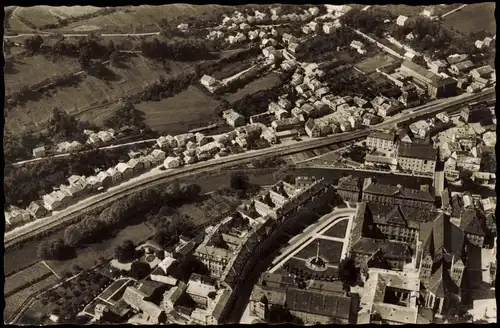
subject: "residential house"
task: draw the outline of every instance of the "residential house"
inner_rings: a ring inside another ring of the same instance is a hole
[[[325,22],[322,27],[325,34],[330,34],[334,32],[336,28],[335,24],[331,22]]]
[[[469,55],[463,54],[454,54],[447,57],[446,60],[447,61],[449,65],[451,65],[467,60],[468,56]]]
[[[47,210],[44,206],[42,202],[38,201],[32,201],[28,207],[27,210],[32,217],[36,219],[39,218],[40,218],[47,214]]]
[[[192,133],[187,133],[183,134],[177,135],[174,137],[177,142],[177,147],[181,147],[179,148],[185,147],[188,142],[191,141],[195,141],[196,139],[194,134]]]
[[[134,170],[126,163],[118,163],[115,167],[116,171],[120,173],[122,181],[123,180],[129,180],[134,174]]]
[[[241,126],[245,124],[245,117],[231,109],[223,112],[222,116],[227,122],[231,127],[237,127]]]
[[[263,113],[254,115],[250,117],[250,123],[252,124],[261,123],[265,125],[270,125],[274,117],[274,114],[270,112],[265,112]]]
[[[396,24],[402,27],[406,25],[405,24],[408,19],[408,17],[406,16],[401,15],[397,17]]]
[[[328,123],[310,118],[306,123],[305,126],[305,131],[309,137],[317,138],[318,137],[322,137],[326,136],[332,132],[332,128],[331,127]]]
[[[136,174],[140,173],[144,170],[144,166],[142,162],[137,158],[131,158],[127,163],[128,166],[133,170],[134,174]]]
[[[437,60],[427,63],[429,70],[435,74],[439,74],[445,71],[447,66],[447,63],[441,60]]]
[[[107,131],[99,131],[97,134],[101,142],[106,143],[112,140],[113,138],[109,132]]]
[[[290,113],[284,109],[280,109],[274,113],[276,118],[276,120],[282,120],[290,117]]]
[[[460,227],[463,231],[467,240],[472,244],[478,247],[483,247],[486,245],[484,244],[486,233],[482,224],[477,214],[476,209],[466,209],[462,211],[460,218]]]
[[[361,54],[366,54],[366,49],[364,48],[364,44],[362,42],[355,40],[351,42],[350,47],[355,49]]]
[[[436,113],[436,118],[440,120],[441,122],[445,124],[449,122],[450,121],[450,117],[448,113],[444,112],[442,112],[437,114]]]
[[[43,202],[43,206],[49,211],[53,211],[61,207],[62,205],[61,199],[58,198],[56,194],[53,193],[44,195],[42,197]]]
[[[395,143],[395,134],[391,132],[387,132],[374,130],[368,136],[366,140],[367,146],[373,149],[388,151],[393,150]]]
[[[427,137],[431,129],[431,124],[428,122],[424,120],[420,120],[409,125],[409,127],[414,136],[417,136],[423,139]]]
[[[163,151],[159,149],[156,149],[151,152],[152,159],[153,157],[153,161],[152,163],[154,166],[159,165],[164,161],[166,157],[166,153]]]
[[[467,60],[452,65],[450,66],[450,70],[453,74],[457,75],[461,74],[465,74],[469,72],[474,66],[474,65],[471,60]]]
[[[106,171],[102,171],[98,173],[96,177],[99,182],[100,185],[105,189],[109,188],[113,183],[113,179],[111,175]]]
[[[280,120],[276,120],[271,123],[272,128],[276,131],[281,131],[288,130],[296,128],[299,128],[302,124],[302,123],[299,118],[295,117],[291,118],[288,118]]]
[[[109,175],[110,175],[112,179],[112,183],[115,184],[122,179],[122,177],[121,172],[114,167],[110,168],[106,171]]]
[[[289,110],[293,107],[292,106],[291,102],[284,98],[282,98],[278,101],[278,105],[282,107],[284,109],[288,111]]]
[[[207,75],[205,75],[200,79],[200,83],[207,88],[208,91],[213,93],[214,92],[220,87],[220,82],[211,76]]]
[[[172,149],[178,146],[177,143],[177,141],[173,136],[169,135],[167,136],[162,136],[157,139],[157,144],[160,148],[164,149],[168,148]]]
[[[290,42],[288,46],[288,50],[293,53],[294,53],[298,52],[299,46],[299,44],[294,42]]]
[[[41,158],[46,156],[46,151],[44,146],[40,146],[42,147],[38,147],[34,149],[33,150],[33,157],[37,158]]]
[[[494,73],[494,69],[490,66],[489,65],[485,65],[474,69],[470,71],[471,76],[472,74],[473,79],[477,80],[481,78],[490,79],[493,73]]]
[[[425,144],[405,143],[400,143],[398,148],[397,155],[398,165],[404,170],[426,173],[434,173],[437,158],[437,151],[430,145]]]
[[[165,168],[171,169],[172,168],[176,168],[180,166],[180,162],[178,158],[176,157],[169,156],[164,160],[164,164]]]
[[[342,199],[346,201],[353,202],[359,202],[361,197],[362,185],[362,181],[358,178],[350,175],[340,178],[337,187],[337,192]]]

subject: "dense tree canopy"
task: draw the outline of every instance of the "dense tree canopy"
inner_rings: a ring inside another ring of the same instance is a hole
[[[347,258],[342,260],[339,264],[338,269],[338,275],[340,280],[344,283],[351,286],[355,284],[357,280],[357,271],[354,260],[351,258]]]
[[[121,245],[118,245],[115,249],[115,257],[118,261],[122,263],[126,263],[130,262],[134,260],[136,256],[136,252],[134,243],[130,240],[124,240]]]

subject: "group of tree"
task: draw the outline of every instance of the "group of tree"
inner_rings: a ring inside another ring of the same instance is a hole
[[[138,253],[136,250],[136,245],[130,240],[124,240],[121,244],[116,247],[114,251],[115,255],[115,258],[121,263],[127,263],[131,262],[138,257]]]
[[[111,117],[110,117],[104,121],[104,126],[117,130],[125,126],[136,126],[141,128],[145,127],[144,121],[144,117],[143,113],[139,111],[131,101],[121,101],[118,105]]]
[[[213,59],[213,56],[207,46],[207,42],[203,39],[185,38],[174,37],[168,40],[161,40],[158,38],[154,38],[150,40],[144,39],[140,41],[140,49],[143,55],[150,58],[164,60],[191,61]]]
[[[253,167],[258,168],[268,168],[280,166],[284,164],[285,162],[284,160],[276,156],[270,156],[272,157],[267,157],[262,159],[258,159],[252,160],[252,163]]]
[[[243,172],[239,171],[231,174],[230,179],[230,188],[236,191],[243,191],[247,190],[250,186],[250,184],[249,177]]]
[[[346,25],[353,28],[358,29],[362,32],[367,33],[374,34],[379,37],[383,36],[383,35],[387,28],[386,20],[391,20],[395,17],[391,13],[382,9],[377,9],[375,8],[365,11],[359,8],[353,8],[340,18],[341,25]]]
[[[344,26],[329,34],[319,33],[315,36],[307,41],[300,49],[301,49],[298,54],[301,60],[308,61],[318,60],[318,58],[323,57],[328,53],[336,52],[340,48],[348,47],[353,40],[359,38],[352,29]]]
[[[360,163],[364,163],[365,158],[367,153],[367,148],[363,146],[353,145],[350,149],[342,154],[343,159],[344,158],[349,158],[356,162]]]
[[[69,258],[73,254],[73,250],[67,246],[63,240],[59,238],[53,239],[42,241],[38,246],[37,251],[37,255],[39,259],[46,260],[63,260]]]
[[[497,166],[496,159],[496,155],[494,152],[490,151],[488,152],[484,152],[481,154],[481,158],[480,171],[483,172],[488,172],[495,173],[496,171]]]
[[[358,280],[358,271],[355,264],[354,260],[351,258],[346,258],[340,261],[338,268],[338,274],[339,280],[343,282],[345,285],[352,286],[356,284]]]
[[[293,315],[288,309],[283,306],[271,304],[268,308],[266,321],[270,324],[283,324],[285,323],[298,325],[302,325],[305,323],[301,319]]]
[[[414,18],[408,19],[404,26],[395,26],[391,34],[394,38],[402,42],[407,43],[413,48],[418,51],[425,52],[431,52],[434,57],[442,59],[452,54],[459,53],[464,53],[472,55],[481,52],[475,47],[474,42],[477,38],[472,35],[466,36],[449,29],[445,26],[441,20],[430,20],[423,17]],[[410,33],[413,35],[413,39],[405,39]]]
[[[168,205],[176,207],[186,202],[192,201],[199,196],[200,188],[196,185],[179,185],[174,182],[173,187],[164,188],[154,187],[143,190],[128,196],[119,202],[114,203],[101,212],[99,216],[88,216],[79,222],[68,227],[64,233],[64,241],[60,240],[55,244],[59,246],[61,243],[68,248],[76,248],[86,243],[90,243],[99,241],[109,238],[110,234],[119,229],[134,222],[141,221],[148,215],[157,211],[164,205]],[[178,229],[188,233],[192,227],[185,222],[181,222],[185,225],[175,225]],[[121,248],[130,251],[130,245]],[[43,250],[39,250],[39,254],[45,254]],[[170,233],[173,230],[166,230]]]

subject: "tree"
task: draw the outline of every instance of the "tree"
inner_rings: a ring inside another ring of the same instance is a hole
[[[230,185],[231,189],[236,190],[246,190],[249,186],[249,178],[245,173],[241,172],[235,172],[231,174],[230,181]]]
[[[159,259],[161,260],[165,259],[165,255],[164,251],[160,250],[159,250],[155,252],[155,256]]]
[[[115,256],[118,261],[122,263],[128,263],[135,259],[136,252],[134,243],[130,240],[124,240],[121,245],[118,245],[115,249]]]
[[[290,313],[290,311],[282,306],[273,304],[269,308],[267,321],[272,324],[276,324],[291,323],[299,325],[303,325],[303,324],[302,320],[296,317]]]
[[[68,255],[68,250],[64,242],[61,238],[56,238],[58,239],[47,240],[40,243],[37,250],[37,254],[40,259],[45,260],[60,260]]]
[[[489,172],[493,173],[496,172],[496,157],[494,152],[483,152],[481,156],[481,172]]]
[[[338,274],[339,278],[343,283],[351,286],[355,284],[357,279],[357,271],[354,260],[351,258],[345,258],[339,263],[338,270]]]
[[[79,245],[83,238],[83,235],[81,230],[79,226],[75,224],[70,226],[65,230],[64,235],[64,243],[70,247],[75,247]]]
[[[87,47],[82,47],[80,50],[79,56],[78,59],[80,66],[81,64],[82,69],[86,70],[89,66],[91,61],[91,53],[89,48]]]
[[[461,169],[459,173],[459,178],[462,180],[467,180],[471,178],[473,174],[470,170],[466,169]]]
[[[150,274],[151,270],[150,266],[146,263],[137,261],[132,263],[130,272],[129,273],[130,277],[140,280],[145,278]]]
[[[35,53],[40,49],[43,43],[43,38],[39,35],[37,34],[33,36],[28,38],[24,41],[24,47],[29,51]]]

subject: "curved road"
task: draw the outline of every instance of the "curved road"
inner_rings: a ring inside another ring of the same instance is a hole
[[[199,163],[184,167],[165,171],[154,170],[124,183],[103,194],[99,194],[86,199],[79,203],[51,216],[20,227],[5,234],[5,249],[10,247],[58,225],[71,220],[83,210],[90,210],[99,206],[116,201],[121,197],[152,185],[161,184],[173,178],[181,178],[197,172],[219,170],[223,168],[249,163],[254,157],[274,155],[283,156],[340,142],[367,136],[370,131],[379,128],[386,128],[398,123],[413,119],[421,115],[437,112],[471,101],[491,96],[496,90],[489,89],[476,94],[468,94],[450,98],[435,104],[421,106],[409,112],[402,113],[379,124],[363,130],[342,133],[331,136],[306,141],[292,145],[278,145],[269,149],[257,150]]]

